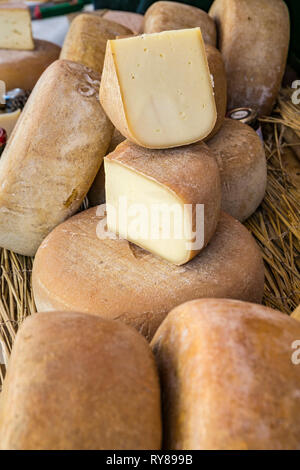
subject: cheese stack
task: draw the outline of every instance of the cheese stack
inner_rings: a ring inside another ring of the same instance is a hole
[[[32,36],[31,20],[29,10],[24,3],[19,3],[0,4],[0,79],[6,83],[6,89],[21,88],[27,90],[32,90],[35,84],[42,73],[50,64],[58,58],[61,49],[56,45],[47,41],[35,40]]]

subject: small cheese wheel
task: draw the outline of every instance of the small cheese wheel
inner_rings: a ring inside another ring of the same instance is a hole
[[[0,246],[25,255],[34,255],[41,242],[54,227],[78,210],[98,171],[111,138],[113,128],[100,105],[97,94],[100,76],[82,65],[66,61],[56,61],[43,74],[31,95],[4,150],[0,162]]]
[[[126,138],[143,147],[150,148],[169,148],[189,144],[203,139],[209,135],[216,123],[216,108],[211,79],[200,28],[164,32],[108,41],[100,89],[100,101],[106,113],[115,126]]]
[[[105,181],[104,164],[102,164],[100,169],[88,193],[88,199],[91,206],[99,205],[105,202]],[[125,140],[125,137],[115,128],[107,153],[113,152],[119,143]]]
[[[140,147],[126,140],[104,159],[107,214],[107,224],[109,230],[174,264],[181,265],[193,258],[207,245],[215,232],[220,215],[221,197],[221,190],[219,170],[214,155],[203,142],[181,148],[161,150],[153,150]]]
[[[10,136],[19,118],[21,113],[21,109],[18,109],[12,112],[4,112],[2,113],[0,109],[0,127],[6,130],[7,136],[8,137]]]
[[[117,450],[148,449],[159,449],[161,444],[161,419],[159,383],[153,356],[146,340],[133,329],[119,322],[115,322],[80,313],[60,312],[41,313],[27,318],[18,333],[14,345],[1,397],[0,408],[0,449],[17,450],[94,450],[113,449]]]
[[[210,45],[206,44],[205,47],[207,58],[209,68],[213,83],[213,87],[216,106],[217,115],[217,119],[215,125],[213,129],[209,135],[205,140],[209,139],[218,132],[222,125],[226,114],[227,104],[227,81],[225,68],[222,56],[220,52],[214,47]]]
[[[20,88],[26,90],[32,90],[40,76],[51,63],[58,59],[60,52],[60,47],[50,42],[42,40],[34,39],[35,48],[29,51],[17,50],[10,50],[0,49],[0,79],[6,83],[6,89],[9,90],[16,88]]]
[[[163,31],[200,27],[204,42],[213,46],[216,46],[216,27],[212,18],[204,11],[196,7],[190,5],[169,1],[157,1],[150,6],[146,12],[144,18],[144,33],[155,33]]]
[[[84,65],[100,73],[102,72],[104,60],[106,45],[108,39],[114,39],[117,35],[124,34],[129,34],[132,32],[127,28],[117,23],[107,20],[95,15],[81,14],[75,18],[72,22],[64,42],[60,55],[60,59],[70,60]]]
[[[163,396],[164,444],[165,449],[188,450],[274,450],[300,449],[299,437],[300,431],[300,396],[299,392],[300,374],[300,367],[293,363],[293,343],[300,339],[300,327],[299,323],[278,311],[262,306],[233,300],[201,299],[185,303],[172,310],[157,331],[151,343],[159,369]],[[298,362],[300,349],[295,355]]]
[[[288,8],[283,0],[215,0],[210,9],[209,14],[216,21],[219,37],[219,47],[224,59],[228,84],[228,109],[239,107],[251,107],[256,109],[261,116],[270,114],[279,91],[286,64],[289,42],[290,29]]]
[[[223,213],[215,234],[208,247],[186,265],[179,267],[167,262],[124,240],[107,238],[103,240],[102,231],[105,221],[99,214],[104,207],[99,206],[77,214],[56,228],[44,241],[37,252],[33,267],[33,292],[38,311],[65,310],[86,312],[112,319],[118,319],[135,327],[147,338],[151,338],[159,325],[170,310],[179,304],[188,300],[203,297],[233,298],[261,303],[264,285],[264,269],[260,250],[251,235],[245,227],[227,214]]]
[[[134,33],[143,33],[143,27],[144,19],[143,15],[137,13],[124,11],[114,10],[109,10],[103,14],[103,18],[114,22],[122,25],[129,29]]]
[[[206,143],[216,156],[220,170],[222,186],[222,209],[237,219],[243,221],[253,214],[263,199],[265,194],[267,179],[267,170],[265,153],[261,140],[255,131],[249,126],[238,121],[226,118],[219,132],[211,139]]]

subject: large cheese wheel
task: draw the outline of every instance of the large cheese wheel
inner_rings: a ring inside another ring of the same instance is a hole
[[[168,449],[192,450],[265,450],[300,449],[300,402],[299,385],[300,381],[299,352],[293,350],[297,340],[299,350],[300,324],[286,315],[266,307],[239,301],[210,299],[201,299],[183,304],[171,311],[156,333],[151,343],[159,369],[163,395],[164,447]]]
[[[209,68],[213,83],[214,94],[216,106],[217,115],[217,119],[215,125],[213,129],[209,135],[205,140],[209,139],[218,132],[222,125],[226,114],[227,104],[227,81],[225,68],[221,53],[214,47],[206,43],[205,47],[207,58]]]
[[[157,1],[150,6],[146,12],[144,18],[144,33],[154,33],[164,31],[200,27],[203,37],[205,43],[216,46],[216,27],[214,22],[205,11],[193,6],[171,1]]]
[[[207,248],[186,265],[178,267],[163,260],[132,244],[125,240],[99,238],[106,220],[96,215],[97,208],[92,208],[71,218],[56,228],[41,245],[36,255],[33,268],[33,292],[38,311],[61,310],[81,311],[123,321],[132,325],[148,338],[152,337],[157,328],[168,312],[174,307],[185,301],[201,297],[226,297],[258,302],[262,300],[264,277],[264,270],[260,250],[245,227],[228,215],[223,214],[215,235]]]
[[[222,209],[237,219],[243,221],[249,217],[257,208],[264,197],[266,188],[267,178],[267,170],[265,153],[261,140],[255,131],[249,126],[235,120],[226,118],[219,132],[211,139],[206,143],[216,155],[220,170],[222,186]]]
[[[287,7],[283,0],[215,0],[208,14],[216,21],[219,35],[219,47],[224,58],[228,82],[228,105],[229,109],[246,106],[256,108],[260,114],[270,114],[278,93],[285,68],[288,50],[290,30],[289,15]]]
[[[81,14],[75,18],[72,22],[64,42],[60,55],[60,59],[70,60],[85,65],[101,74],[103,66],[107,39],[115,39],[116,36],[130,34],[131,30],[117,23],[107,20],[95,15]]]
[[[3,80],[6,84],[6,89],[10,90],[15,88],[19,88],[27,90],[32,90],[40,76],[47,67],[59,57],[60,51],[60,47],[50,42],[42,40],[34,39],[35,49],[27,51],[21,50],[10,50],[0,49],[0,80]]]
[[[0,449],[19,450],[46,450],[159,449],[161,444],[161,419],[159,383],[153,356],[145,339],[134,330],[121,323],[101,319],[94,316],[79,313],[59,312],[41,313],[26,319],[16,337],[0,402]]]
[[[4,247],[25,255],[33,255],[44,238],[53,228],[78,210],[98,171],[112,135],[113,129],[98,100],[98,91],[100,76],[82,65],[66,61],[56,61],[43,74],[31,95],[20,117],[0,160],[0,246]]]
[[[214,155],[205,144],[201,142],[182,148],[159,150],[146,149],[138,146],[126,140],[104,159],[107,214],[107,222],[109,230],[119,234],[124,238],[177,265],[181,265],[193,258],[208,244],[215,232],[220,217],[221,197],[221,190],[219,170]],[[126,197],[126,210],[123,202]],[[140,218],[140,226],[136,229]]]
[[[129,29],[134,33],[143,33],[143,27],[144,19],[143,15],[137,13],[124,11],[114,10],[111,10],[104,12],[103,17],[104,18],[124,26]]]

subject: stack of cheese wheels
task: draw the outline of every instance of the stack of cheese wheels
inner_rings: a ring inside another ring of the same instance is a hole
[[[0,4],[0,79],[6,83],[6,89],[9,90],[16,88],[21,88],[27,90],[32,90],[39,77],[48,66],[59,57],[60,47],[47,41],[32,39],[31,21],[29,10],[23,3],[17,4],[6,4]]]
[[[300,372],[300,326],[299,322],[275,310],[261,306],[233,300],[201,299],[183,304],[174,309],[160,326],[151,343],[158,364],[162,388],[164,429],[164,447],[168,449],[237,450],[299,450],[300,417],[300,396],[299,392]]]
[[[161,414],[159,382],[153,356],[145,339],[134,330],[119,322],[115,322],[80,313],[60,312],[52,312],[42,315],[35,315],[25,321],[17,335],[0,401],[0,449],[19,450],[95,450],[109,449],[128,450],[161,449]]]

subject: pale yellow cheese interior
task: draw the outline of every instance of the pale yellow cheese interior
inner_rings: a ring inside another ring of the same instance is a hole
[[[20,7],[12,5],[2,5],[0,8],[0,49],[32,50],[34,49],[34,44],[32,36],[31,20],[29,11],[27,8],[20,6]]]
[[[8,138],[10,136],[12,132],[21,113],[21,109],[19,109],[15,111],[10,113],[0,111],[0,127],[5,129]]]
[[[140,145],[152,148],[163,148],[179,146],[198,141],[208,135],[213,128],[216,120],[216,110],[212,84],[201,33],[199,28],[157,33],[118,40],[110,41],[129,130]]]
[[[177,265],[187,262],[190,256],[189,242],[192,238],[191,230],[192,220],[188,212],[184,216],[184,203],[174,192],[154,180],[123,165],[104,158],[106,187],[107,225],[110,232],[119,234],[123,238],[133,242],[145,249]],[[163,213],[171,214],[169,221],[165,227]],[[143,238],[143,229],[147,231],[147,238]],[[157,209],[162,209],[157,218],[155,215]],[[146,219],[141,217],[141,211],[146,214]],[[136,231],[138,238],[136,238],[131,229]],[[185,238],[178,239],[181,233]],[[154,206],[154,218],[152,210]],[[126,206],[129,210],[125,211]],[[186,228],[184,231],[184,223]]]

